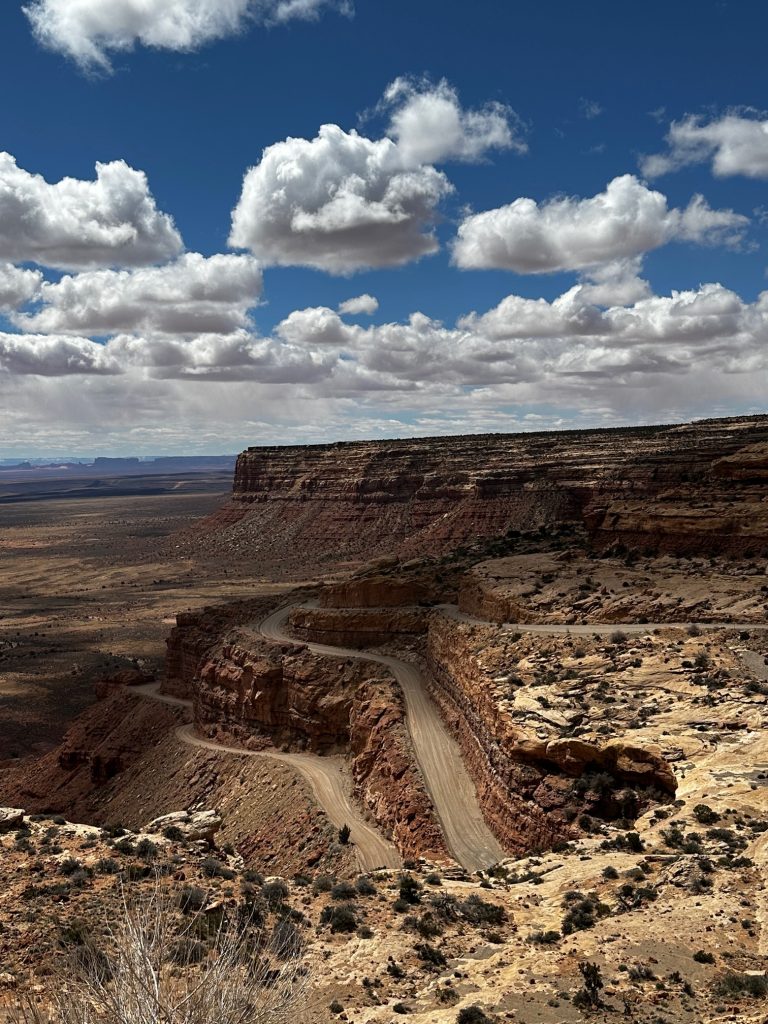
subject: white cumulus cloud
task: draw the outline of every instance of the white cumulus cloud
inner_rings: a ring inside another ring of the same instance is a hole
[[[183,249],[182,241],[171,217],[159,211],[149,189],[146,175],[130,167],[123,161],[97,164],[95,181],[65,178],[53,184],[21,168],[9,153],[0,153],[0,259],[16,262],[28,261],[62,269],[83,269],[108,266],[138,266],[163,261],[176,255]]]
[[[45,47],[62,53],[86,69],[97,69],[108,72],[112,69],[110,53],[132,50],[136,44],[175,51],[194,51],[208,43],[241,32],[251,20],[273,25],[296,19],[315,19],[325,6],[350,11],[348,0],[32,0],[23,7],[36,39]]]
[[[529,198],[520,198],[508,205],[468,216],[460,225],[453,247],[453,261],[462,268],[501,268],[529,274],[581,269],[635,257],[677,239],[702,243],[737,242],[748,222],[747,218],[730,210],[712,210],[701,196],[696,196],[685,210],[670,209],[664,194],[650,189],[633,175],[623,175],[612,180],[603,192],[589,198],[556,198],[541,204]]]
[[[495,101],[477,110],[463,110],[456,90],[445,79],[434,85],[425,82],[417,83],[408,78],[400,77],[390,84],[384,94],[384,105],[394,107],[387,134],[395,139],[405,162],[414,165],[455,160],[473,162],[482,159],[490,149],[513,149],[524,153],[528,147],[519,136],[519,127],[515,114],[509,107]]]
[[[0,263],[0,311],[12,311],[28,302],[37,296],[42,282],[42,272],[17,267],[7,263]]]
[[[667,136],[668,152],[644,157],[641,162],[642,171],[648,177],[656,177],[679,169],[686,166],[711,161],[712,172],[719,177],[739,175],[759,179],[768,179],[768,120],[742,113],[731,113],[709,121],[692,115],[671,124]]]
[[[40,336],[11,334],[0,331],[0,369],[13,376],[34,375],[48,377],[58,377],[76,375],[109,375],[122,373],[119,363],[111,357],[104,346],[85,338],[77,338],[48,335]]]
[[[338,308],[339,313],[350,315],[372,315],[379,309],[379,303],[376,297],[366,294],[351,298],[341,303]]]
[[[336,273],[349,273],[366,268],[402,265],[438,250],[433,228],[439,202],[453,191],[453,185],[432,163],[447,159],[477,160],[491,148],[523,147],[512,134],[509,111],[497,105],[478,111],[462,111],[455,92],[445,83],[417,86],[399,79],[387,91],[384,103],[391,111],[390,136],[375,140],[332,124],[323,125],[315,139],[290,138],[265,148],[260,163],[246,172],[240,199],[233,213],[229,245],[249,250],[266,264],[308,266]]]
[[[168,265],[125,271],[101,270],[63,277],[60,281],[41,285],[41,309],[14,319],[24,330],[42,333],[62,333],[104,335],[126,332],[168,333],[172,334],[227,333],[248,325],[248,312],[257,302],[262,290],[262,274],[256,258],[247,255],[219,254],[207,258],[195,253],[187,253]]]

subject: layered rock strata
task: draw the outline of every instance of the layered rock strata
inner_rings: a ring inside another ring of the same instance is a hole
[[[623,545],[660,550],[743,552],[768,549],[768,506],[765,501],[765,449],[768,444],[768,416],[653,427],[538,434],[485,435],[308,446],[250,448],[238,458],[231,507],[199,530],[213,549],[288,565],[298,560],[319,563],[393,552],[405,557],[440,552],[512,529],[530,529],[566,522],[583,522],[599,546]]]
[[[434,612],[427,637],[427,668],[431,694],[461,744],[465,761],[474,780],[485,817],[497,836],[509,849],[521,852],[548,848],[569,834],[569,824],[578,809],[585,810],[573,781],[600,773],[611,777],[610,792],[617,795],[590,810],[618,817],[642,804],[642,796],[622,790],[636,788],[660,797],[673,795],[677,786],[674,774],[660,752],[618,739],[601,745],[563,733],[540,737],[516,723],[501,695],[499,681],[484,668],[478,654],[484,647],[475,629]]]
[[[319,657],[301,645],[276,645],[248,629],[234,629],[206,652],[189,685],[193,693],[195,720],[199,730],[210,738],[258,748],[276,745],[328,755],[349,754],[352,780],[359,799],[406,857],[422,855],[440,859],[447,859],[443,838],[412,751],[405,722],[401,693],[386,670],[355,660]]]
[[[342,647],[364,648],[386,643],[391,640],[418,636],[426,633],[429,609],[425,608],[311,608],[299,607],[291,613],[290,623],[292,631],[297,637],[307,641]]]

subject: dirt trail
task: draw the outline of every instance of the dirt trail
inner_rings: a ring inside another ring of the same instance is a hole
[[[415,753],[449,849],[456,861],[469,871],[487,868],[507,855],[486,824],[481,812],[475,788],[464,764],[459,746],[445,725],[436,706],[429,697],[420,671],[413,665],[390,656],[314,643],[306,643],[308,649],[320,655],[371,661],[384,665],[391,670],[401,686],[405,699],[408,727]],[[260,623],[257,628],[265,637],[279,642],[296,643],[295,639],[285,632],[285,623],[292,609],[288,608],[275,612]]]
[[[208,740],[196,735],[193,723],[176,728],[176,735],[179,740],[189,745],[241,757],[257,757],[281,761],[294,767],[309,781],[317,800],[334,826],[338,828],[348,824],[360,868],[367,871],[380,867],[399,868],[403,861],[395,846],[381,836],[375,827],[366,822],[354,801],[348,776],[343,770],[341,758],[323,757],[311,754],[285,753],[274,750],[264,751],[253,751]],[[160,693],[160,684],[149,684],[134,688],[133,693],[171,705],[192,708],[192,702]]]

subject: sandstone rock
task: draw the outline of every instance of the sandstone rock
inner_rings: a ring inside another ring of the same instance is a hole
[[[232,504],[195,530],[195,539],[215,550],[284,563],[306,563],[308,552],[315,560],[357,558],[367,562],[379,555],[411,557],[445,552],[474,540],[566,522],[581,522],[601,545],[624,544],[687,552],[701,550],[743,551],[768,545],[768,510],[762,500],[765,469],[761,446],[768,446],[768,416],[703,421],[671,427],[633,428],[537,434],[501,434],[305,446],[251,447],[237,461]]]
[[[0,807],[0,833],[12,831],[20,828],[23,824],[26,812],[21,809],[6,807]]]
[[[172,812],[155,819],[146,826],[145,831],[152,834],[163,834],[165,830],[171,828],[178,829],[182,834],[185,841],[189,842],[206,841],[212,844],[215,833],[221,829],[223,821],[219,813],[214,810],[201,810],[199,811],[182,811]]]

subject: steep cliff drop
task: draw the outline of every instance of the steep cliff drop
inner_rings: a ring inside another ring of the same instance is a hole
[[[757,416],[666,426],[529,434],[503,434],[343,443],[323,445],[249,448],[238,458],[231,503],[193,530],[184,542],[195,549],[247,560],[267,572],[277,568],[297,574],[391,552],[403,558],[439,553],[514,529],[535,529],[566,523],[583,524],[597,547],[619,545],[664,551],[741,553],[768,550],[768,512],[762,499],[765,484],[768,416]]]

